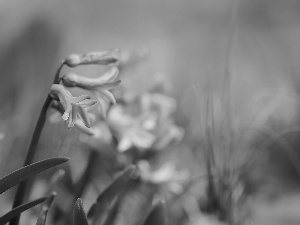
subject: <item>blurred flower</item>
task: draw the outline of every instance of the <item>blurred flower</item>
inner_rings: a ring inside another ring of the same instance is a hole
[[[108,122],[114,131],[116,131],[119,138],[118,149],[121,153],[129,149],[133,146],[137,147],[139,149],[143,149],[150,148],[154,142],[155,138],[152,134],[148,132],[141,126],[140,121],[138,117],[133,117],[125,112],[124,108],[120,105],[119,105],[112,108],[109,114]]]
[[[91,97],[87,95],[82,95],[78,97],[73,97],[69,91],[64,88],[64,86],[57,84],[53,84],[50,91],[50,96],[54,99],[58,99],[62,105],[64,109],[64,112],[62,118],[64,121],[68,121],[68,126],[69,128],[73,127],[76,122],[78,114],[81,119],[86,127],[90,127],[90,123],[88,115],[86,109],[88,108],[92,108],[97,102],[96,100],[92,100],[90,99]]]
[[[177,194],[181,193],[183,190],[182,184],[188,179],[190,175],[189,174],[187,170],[178,171],[173,163],[168,162],[163,165],[158,169],[156,170],[152,170],[150,165],[148,161],[144,160],[142,160],[138,162],[137,167],[139,171],[141,177],[143,181],[151,183],[157,185],[166,185],[170,191],[171,191]]]
[[[170,122],[172,121],[166,121],[165,123],[161,123],[160,126],[160,127],[157,132],[157,139],[155,144],[155,148],[158,149],[163,149],[167,146],[173,143],[177,143],[181,141],[184,135],[184,129],[177,126],[172,123]]]
[[[95,95],[99,103],[100,108],[103,116],[106,117],[107,106],[107,102],[111,102],[116,105],[116,101],[113,95],[109,90],[110,90],[117,86],[121,81],[115,79],[118,77],[119,71],[117,67],[111,67],[110,69],[106,71],[103,75],[96,78],[90,78],[82,76],[72,73],[62,76],[61,80],[64,85],[64,86],[69,87],[81,87],[80,88],[92,91]]]
[[[112,49],[114,50],[110,50],[98,52],[92,52],[84,54],[72,54],[67,57],[64,61],[65,64],[70,67],[75,67],[81,65],[97,64],[102,65],[107,65],[115,63],[119,61],[119,58],[118,49]]]
[[[169,145],[173,143],[178,142],[183,138],[184,130],[175,125],[173,121],[173,115],[172,115],[176,108],[176,103],[174,99],[165,95],[156,93],[147,93],[140,96],[138,96],[136,100],[131,102],[127,102],[127,104],[119,105],[111,108],[107,120],[109,124],[116,133],[116,135],[119,139],[118,149],[122,152],[127,150],[134,146],[141,150],[150,149],[160,150],[164,149]]]
[[[172,98],[166,95],[158,93],[146,93],[141,96],[141,105],[143,109],[144,112],[155,112],[159,115],[159,119],[162,120],[172,117],[170,116],[175,112],[177,105],[175,99]]]
[[[150,94],[146,94],[142,96],[141,101],[144,113],[149,115],[147,120],[151,119],[156,121],[152,121],[152,128],[148,126],[147,130],[156,135],[156,140],[154,144],[154,148],[160,150],[158,149],[163,149],[172,143],[178,142],[182,140],[184,133],[184,129],[179,127],[174,124],[173,118],[173,114],[176,109],[176,103],[175,99],[165,95],[157,93]],[[144,125],[149,124],[149,121]]]

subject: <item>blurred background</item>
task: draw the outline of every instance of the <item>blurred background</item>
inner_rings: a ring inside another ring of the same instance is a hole
[[[50,87],[55,71],[61,60],[71,53],[82,53],[117,48],[122,52],[131,51],[145,51],[150,55],[137,66],[120,74],[122,84],[135,93],[141,93],[150,88],[156,77],[162,74],[167,78],[173,88],[170,94],[177,102],[177,110],[175,116],[177,124],[185,128],[184,143],[168,157],[173,157],[182,168],[187,168],[195,176],[205,173],[200,159],[193,158],[191,149],[203,125],[200,119],[206,106],[205,96],[212,94],[214,98],[216,130],[229,119],[221,115],[225,104],[224,89],[229,88],[231,109],[230,115],[233,128],[238,134],[244,132],[242,124],[252,124],[255,128],[250,132],[251,140],[247,144],[246,158],[242,161],[254,161],[254,168],[248,171],[247,176],[255,193],[251,197],[252,216],[247,224],[299,224],[300,189],[299,177],[300,173],[299,102],[300,82],[299,78],[300,66],[300,1],[294,0],[150,0],[91,0],[83,1],[75,0],[53,1],[39,0],[26,1],[16,0],[0,0],[0,105],[0,173],[1,177],[20,167],[25,155],[25,151],[44,100]],[[84,168],[86,160],[82,153],[72,153],[74,132],[69,130],[62,124],[47,123],[42,134],[37,160],[58,155],[71,156],[71,162],[82,163]],[[77,68],[78,73],[94,76],[103,71],[98,66]],[[244,152],[244,145],[236,141],[237,159],[244,157],[238,152]],[[0,201],[9,202],[13,195],[13,189],[10,193],[1,196]],[[264,149],[256,146],[268,141]],[[264,133],[257,130],[266,130],[266,126],[272,131]],[[273,142],[269,141],[271,132]]]

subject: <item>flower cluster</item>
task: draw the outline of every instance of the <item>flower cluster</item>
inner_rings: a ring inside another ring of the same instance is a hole
[[[90,129],[86,129],[82,123],[76,123],[76,127],[80,129],[82,133],[95,139],[99,138],[106,142],[110,142],[113,137],[116,142],[118,152],[124,152],[130,149],[136,149],[143,152],[148,151],[159,151],[167,148],[173,144],[178,143],[183,137],[184,133],[184,129],[176,125],[174,121],[174,113],[176,109],[176,102],[174,98],[170,97],[164,93],[164,89],[166,81],[157,83],[155,87],[148,91],[140,95],[135,95],[127,89],[118,89],[117,96],[120,104],[115,105],[116,100],[110,90],[121,82],[117,79],[119,70],[113,65],[105,72],[103,76],[96,78],[90,78],[79,76],[73,73],[62,76],[61,80],[64,86],[69,87],[76,87],[83,88],[93,93],[96,97],[101,109],[102,115],[107,120],[103,121],[99,120]],[[84,137],[82,140],[89,140],[89,142],[98,142],[98,140],[91,141],[89,138]],[[107,106],[111,103],[112,105],[108,111]]]
[[[146,93],[138,97],[133,101],[126,104],[118,105],[112,108],[111,109],[107,119],[112,129],[115,133],[119,141],[118,144],[118,150],[122,152],[126,151],[133,147],[142,150],[152,149],[153,150],[160,150],[165,149],[168,145],[181,140],[184,134],[184,130],[173,123],[173,114],[176,108],[176,103],[174,99],[163,94],[157,93]]]
[[[62,105],[64,109],[64,112],[62,118],[64,121],[68,121],[68,128],[73,127],[77,120],[77,116],[79,115],[83,122],[86,127],[90,127],[90,122],[87,113],[86,109],[90,108],[96,104],[97,102],[96,100],[92,100],[90,99],[91,97],[87,95],[82,95],[78,97],[73,97],[69,91],[65,89],[62,85],[57,84],[53,84],[51,88],[50,94],[53,99],[58,100],[59,100]]]
[[[74,55],[69,56],[65,61],[68,66],[72,67],[90,64],[94,59],[94,63],[103,65],[110,64],[107,70],[100,76],[95,78],[91,78],[72,73],[65,74],[60,77],[60,84],[54,85],[51,90],[51,95],[54,99],[58,99],[60,103],[56,108],[62,107],[59,111],[63,113],[62,119],[68,122],[69,127],[75,126],[81,133],[79,140],[86,145],[92,150],[100,151],[104,154],[105,149],[118,150],[106,152],[105,154],[111,154],[115,156],[116,165],[123,166],[133,163],[137,166],[141,180],[146,183],[167,189],[173,193],[178,194],[183,190],[183,185],[189,177],[188,171],[178,171],[174,163],[162,163],[160,168],[154,167],[155,163],[147,160],[147,154],[157,155],[165,149],[170,149],[180,142],[184,135],[184,129],[180,127],[175,123],[174,116],[177,106],[175,99],[167,95],[170,90],[170,83],[162,77],[160,72],[153,77],[154,86],[141,94],[134,93],[124,85],[116,90],[112,90],[122,82],[118,79],[119,71],[113,59],[106,53],[100,54],[95,58],[95,53],[91,53],[80,56]],[[70,93],[66,88],[72,88],[75,87],[85,90],[95,96],[96,100],[92,100],[89,95],[84,95],[77,97],[72,97]],[[127,68],[126,65],[136,59],[120,57],[120,61],[121,69]],[[99,102],[101,114],[88,113],[86,112]],[[102,148],[99,146],[109,146],[112,148]],[[82,120],[77,120],[78,115]],[[115,55],[115,50],[111,55]],[[115,103],[117,98],[118,104]]]
[[[107,106],[107,102],[112,102],[110,103],[116,104],[116,101],[113,95],[110,91],[112,89],[118,85],[121,81],[115,79],[118,77],[119,71],[117,67],[112,67],[106,71],[102,76],[95,78],[90,78],[78,75],[73,73],[67,74],[62,76],[61,80],[64,86],[69,87],[78,87],[87,90],[91,91],[96,97],[99,103],[102,115],[106,118]]]
[[[119,73],[118,68],[114,66],[112,66],[101,76],[94,78],[89,78],[72,73],[66,74],[59,78],[59,84],[53,84],[51,88],[50,95],[54,100],[58,100],[62,106],[62,119],[67,122],[69,128],[73,127],[76,123],[79,115],[85,127],[90,128],[90,120],[88,110],[94,107],[98,102],[100,106],[102,116],[105,117],[109,102],[116,103],[116,101],[112,93],[109,91],[118,85],[121,81],[116,79]],[[97,64],[102,65],[110,65],[114,63],[117,63],[119,58],[116,50],[110,50],[112,51],[94,52],[81,55],[79,54],[73,54],[69,56],[63,61],[63,65],[66,65],[70,67],[75,67],[81,65]],[[71,93],[65,88],[78,87],[85,90],[91,91],[96,96],[97,100],[92,100],[90,96],[86,94],[78,97],[73,97]]]

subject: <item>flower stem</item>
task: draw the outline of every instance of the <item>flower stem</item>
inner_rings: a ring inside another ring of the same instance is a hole
[[[31,139],[28,148],[25,160],[23,166],[26,166],[33,163],[38,143],[40,136],[46,120],[46,116],[47,112],[52,100],[51,95],[50,97],[49,93],[44,103],[42,108],[37,122]],[[27,187],[28,189],[29,184],[27,180],[26,180],[22,182],[21,182],[18,187],[16,193],[13,204],[12,208],[14,208],[22,204],[24,200],[26,191]],[[59,77],[61,70],[66,62],[63,61],[56,71],[55,77],[53,83],[54,84],[58,84],[59,82]],[[20,216],[16,217],[10,221],[10,225],[17,225],[19,224]]]

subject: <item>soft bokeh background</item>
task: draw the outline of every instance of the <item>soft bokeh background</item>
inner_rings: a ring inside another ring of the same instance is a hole
[[[216,96],[222,97],[226,67],[230,70],[232,79],[231,90],[233,123],[252,121],[254,115],[259,115],[258,123],[271,125],[276,131],[294,129],[298,124],[299,103],[300,41],[300,1],[294,0],[151,0],[91,0],[85,1],[73,0],[57,1],[35,0],[29,1],[13,0],[0,0],[0,67],[1,71],[0,92],[0,131],[1,135],[0,174],[2,176],[21,166],[27,144],[31,134],[43,101],[49,89],[56,67],[65,56],[71,53],[81,53],[118,47],[121,51],[148,48],[151,57],[132,74],[125,74],[132,77],[129,85],[135,92],[143,92],[155,74],[162,73],[169,77],[173,84],[173,95],[178,101],[178,113],[179,123],[187,128],[188,134],[196,136],[199,125],[197,105],[198,97],[194,90],[196,86],[198,95],[207,94],[211,88]],[[271,206],[269,202],[257,204],[255,217],[258,224],[299,224],[300,218],[297,209],[300,205],[299,185],[297,171],[299,152],[299,133],[295,132],[288,139],[292,153],[275,145],[267,152],[263,167],[259,167],[267,182],[266,188],[262,192],[262,196],[283,196]],[[57,151],[63,146],[68,146],[68,130],[63,126],[47,124],[40,145],[45,146],[39,158],[68,154],[69,150],[62,153]],[[78,73],[96,75],[101,69],[92,66],[78,69]],[[232,15],[236,15],[232,30]],[[238,10],[234,13],[234,8],[238,3]],[[231,45],[230,51],[225,50]]]

